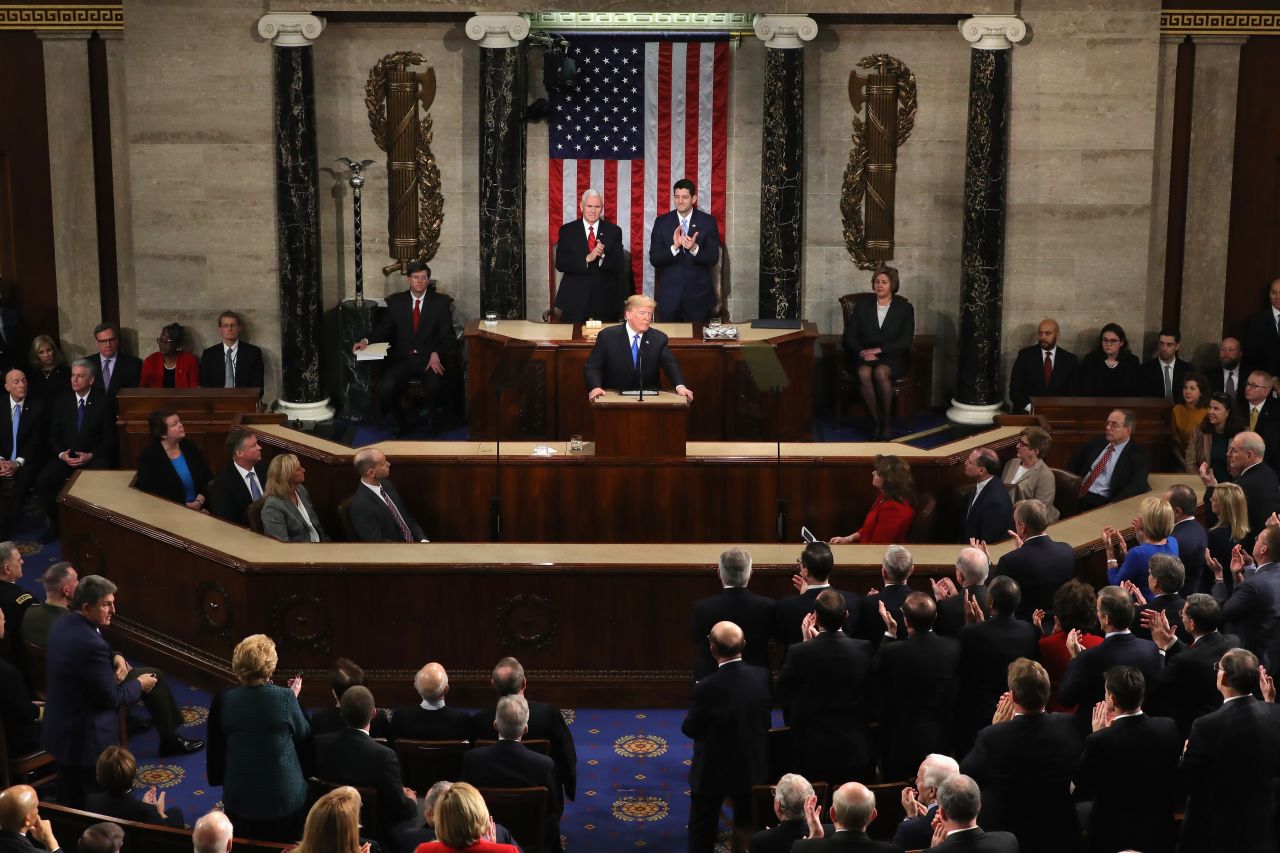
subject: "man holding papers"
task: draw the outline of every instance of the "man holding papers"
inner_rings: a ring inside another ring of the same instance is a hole
[[[584,368],[585,385],[589,390],[588,400],[592,401],[604,394],[606,387],[623,391],[639,390],[642,386],[646,391],[658,388],[659,366],[675,387],[675,392],[692,402],[693,394],[685,385],[678,365],[668,346],[668,335],[650,328],[656,303],[646,296],[632,295],[625,303],[625,323],[601,330],[596,339],[595,346]]]

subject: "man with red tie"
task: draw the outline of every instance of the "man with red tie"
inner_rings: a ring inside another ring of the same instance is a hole
[[[386,296],[386,309],[372,332],[354,345],[353,350],[359,353],[371,342],[390,342],[388,361],[383,371],[380,386],[381,399],[393,414],[393,436],[398,436],[405,431],[406,416],[401,407],[401,400],[410,379],[421,378],[429,406],[427,433],[434,432],[433,416],[436,400],[442,387],[445,370],[442,359],[457,343],[452,324],[449,300],[429,287],[431,270],[424,261],[414,260],[406,266],[410,290]]]
[[[1072,396],[1075,392],[1078,359],[1074,354],[1059,346],[1060,327],[1055,319],[1046,318],[1040,322],[1037,331],[1038,343],[1020,350],[1011,369],[1009,388],[1012,413],[1024,414],[1030,411],[1032,396]]]
[[[564,322],[581,323],[588,319],[614,322],[621,318],[623,300],[628,296],[624,291],[624,261],[621,227],[601,219],[604,201],[599,190],[587,189],[581,197],[581,218],[565,223],[560,230],[556,247],[555,266],[563,275],[556,293],[555,304]]]
[[[1105,427],[1105,437],[1092,439],[1074,454],[1066,468],[1082,478],[1079,488],[1078,510],[1082,512],[1148,491],[1148,477],[1151,465],[1149,452],[1136,442],[1131,440],[1135,423],[1134,412],[1124,409],[1110,411]]]

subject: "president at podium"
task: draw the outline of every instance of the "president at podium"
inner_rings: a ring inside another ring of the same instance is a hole
[[[650,328],[656,304],[651,298],[641,295],[632,295],[626,301],[624,309],[624,324],[601,329],[584,369],[585,384],[589,391],[589,402],[605,394],[605,388],[627,391],[639,390],[642,386],[646,391],[658,388],[659,367],[674,385],[676,392],[691,402],[694,395],[685,385],[677,362],[668,346],[668,337],[663,332]]]

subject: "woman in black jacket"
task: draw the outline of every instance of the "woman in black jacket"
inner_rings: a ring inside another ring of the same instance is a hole
[[[872,287],[875,299],[858,299],[844,333],[844,350],[850,371],[858,380],[862,397],[872,417],[875,439],[889,439],[893,381],[905,374],[914,336],[914,308],[906,298],[897,295],[900,286],[897,268],[880,265],[873,274]]]
[[[1126,335],[1122,327],[1115,323],[1107,323],[1101,330],[1097,347],[1084,357],[1080,366],[1080,392],[1082,396],[1099,397],[1118,397],[1139,396],[1140,362],[1137,356],[1130,352]]]
[[[212,475],[198,447],[186,438],[185,428],[174,410],[157,410],[150,414],[148,420],[153,443],[144,449],[138,458],[136,484],[140,490],[183,504],[192,509],[203,510],[206,502],[205,494]]]

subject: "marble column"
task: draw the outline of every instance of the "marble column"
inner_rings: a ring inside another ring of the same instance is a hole
[[[754,21],[754,32],[766,45],[763,115],[760,203],[760,243],[758,305],[759,316],[781,319],[798,319],[801,315],[801,283],[804,135],[804,106],[803,45],[817,36],[817,24],[811,17],[790,15],[758,15]]]
[[[524,238],[525,218],[525,163],[526,141],[524,116],[527,97],[527,56],[520,42],[529,34],[528,20],[517,15],[481,16],[469,18],[464,28],[468,36],[479,43],[481,53],[478,113],[480,117],[479,212],[480,312],[495,312],[503,319],[524,319],[526,312]]]
[[[310,45],[324,30],[324,21],[310,14],[267,14],[258,20],[258,34],[273,40],[273,56],[277,255],[281,324],[281,396],[276,408],[292,419],[314,421],[329,420],[334,414],[323,388],[321,368],[322,328],[322,293],[320,267],[319,198],[313,60]]]
[[[1195,47],[1195,70],[1193,84],[1181,317],[1181,331],[1185,341],[1216,341],[1222,335],[1234,153],[1240,55],[1246,36],[1198,36],[1193,36]],[[1264,282],[1256,283],[1260,293]]]
[[[1156,128],[1152,193],[1152,213],[1149,233],[1146,305],[1143,328],[1157,331],[1163,324],[1162,312],[1166,277],[1166,260],[1175,105],[1175,93],[1179,46],[1183,40],[1182,36],[1163,35],[1161,39],[1156,97]]]
[[[136,280],[133,254],[132,201],[128,128],[127,130],[126,62],[123,30],[99,31],[98,36],[105,44],[110,124],[112,179],[114,194],[115,236],[117,263],[118,293],[121,326],[133,329],[137,326]]]
[[[959,424],[989,425],[1004,404],[1001,383],[1001,323],[1003,288],[1003,267],[1008,159],[1010,83],[1012,44],[1026,38],[1027,28],[1019,18],[1008,16],[975,16],[959,23],[961,35],[972,44],[964,194],[959,335],[956,392],[946,416]]]
[[[90,353],[93,327],[101,321],[102,304],[98,286],[99,260],[91,114],[88,41],[91,31],[38,31],[42,44],[48,137],[59,334],[68,357],[76,357]]]

